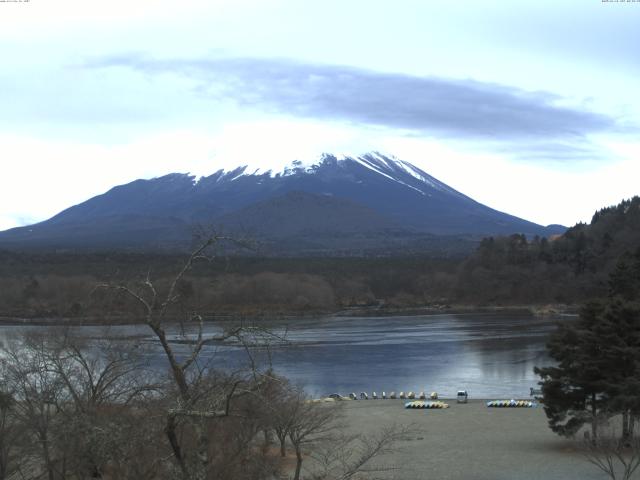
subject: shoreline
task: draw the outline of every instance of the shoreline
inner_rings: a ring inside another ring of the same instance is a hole
[[[527,408],[542,408],[542,402],[529,396],[519,396],[507,398],[503,397],[477,398],[469,398],[467,403],[457,403],[456,397],[440,396],[434,400],[429,399],[421,400],[419,398],[411,399],[406,398],[402,399],[398,398],[392,399],[388,398],[384,399],[379,398],[375,400],[371,398],[365,400],[359,398],[355,400],[348,398],[344,398],[339,400],[335,400],[328,397],[313,399],[311,401],[318,402],[335,403],[339,404],[343,402],[352,403],[379,403],[392,402],[403,405],[407,402],[419,401],[432,402],[441,402],[448,403],[450,408],[454,404],[462,407],[465,405],[477,404],[486,405],[487,402],[497,400],[503,400],[530,401],[536,403],[536,407],[526,407]],[[502,407],[490,407],[499,409]],[[525,407],[515,407],[521,409]],[[504,409],[508,409],[506,406]]]
[[[370,317],[391,317],[441,315],[501,314],[530,315],[535,317],[562,316],[574,317],[578,315],[579,305],[554,304],[508,305],[455,305],[412,307],[356,307],[332,311],[314,312],[274,312],[250,314],[238,313],[222,313],[214,315],[204,315],[206,323],[213,322],[231,322],[251,320],[260,321],[271,321],[287,319],[318,319],[326,317],[346,318],[363,316]],[[11,326],[25,325],[42,326],[109,326],[142,325],[144,321],[135,319],[113,318],[99,319],[87,317],[83,318],[69,317],[36,317],[0,315],[0,325]]]
[[[492,313],[517,314],[529,314],[533,316],[568,315],[572,316],[577,314],[580,305],[568,304],[537,304],[515,305],[480,305],[448,304],[446,305],[431,305],[420,307],[355,307],[337,312],[335,316],[358,316],[362,315],[371,316],[415,316],[435,314],[488,314]]]

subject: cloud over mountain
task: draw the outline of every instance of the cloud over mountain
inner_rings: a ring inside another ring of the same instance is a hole
[[[334,119],[446,136],[511,141],[519,140],[558,139],[579,140],[591,133],[615,130],[618,126],[615,118],[583,108],[562,105],[562,98],[547,92],[532,92],[498,84],[475,81],[379,72],[352,67],[306,63],[283,59],[245,58],[157,59],[137,53],[90,59],[84,64],[84,68],[124,67],[149,75],[178,74],[196,81],[198,93],[215,98],[230,98],[243,105],[304,117]]]

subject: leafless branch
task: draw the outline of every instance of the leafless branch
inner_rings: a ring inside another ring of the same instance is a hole
[[[602,432],[597,439],[590,439],[585,441],[583,445],[583,454],[586,460],[604,473],[612,480],[616,480],[619,478],[623,480],[629,480],[635,472],[640,466],[640,439],[636,437],[624,440],[617,438],[613,429],[609,432]]]

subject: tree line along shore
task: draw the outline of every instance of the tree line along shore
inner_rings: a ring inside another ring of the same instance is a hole
[[[638,255],[640,242],[640,198],[634,198],[596,212],[590,224],[578,224],[558,238],[529,238],[519,235],[483,239],[468,257],[435,257],[426,252],[422,255],[373,257],[330,257],[296,258],[245,256],[226,257],[223,252],[209,262],[196,265],[181,281],[179,288],[185,307],[214,315],[246,316],[320,314],[358,310],[371,313],[416,312],[478,308],[504,308],[524,306],[537,312],[564,309],[607,294],[609,275],[619,263]],[[125,281],[150,275],[161,285],[170,281],[171,276],[184,257],[180,254],[97,252],[93,253],[0,251],[0,316],[19,318],[83,318],[98,322],[131,321],[132,309],[125,299],[106,298],[93,288],[104,281]]]

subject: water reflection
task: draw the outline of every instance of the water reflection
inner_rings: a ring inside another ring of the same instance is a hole
[[[537,383],[532,367],[549,364],[545,349],[546,336],[554,327],[555,319],[542,319],[529,316],[475,315],[443,315],[400,317],[372,317],[305,319],[271,322],[268,327],[287,336],[290,344],[273,348],[270,352],[274,368],[315,395],[322,395],[334,392],[347,393],[353,391],[437,391],[444,396],[453,396],[458,389],[467,389],[476,398],[520,397],[528,395],[529,389]],[[116,341],[131,339],[150,345],[155,343],[146,326],[118,326],[106,330],[100,327],[76,327],[83,335],[96,337],[111,336]],[[224,368],[239,368],[246,360],[246,353],[235,345],[207,346],[203,351],[203,360]],[[0,340],[10,332],[38,327],[4,327],[0,328]],[[163,365],[163,355],[156,349],[150,354],[157,365]],[[222,325],[208,324],[207,333],[213,334],[222,332]],[[189,346],[177,345],[176,350],[186,356]],[[177,336],[181,333],[175,326],[170,333]]]

